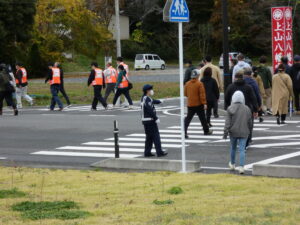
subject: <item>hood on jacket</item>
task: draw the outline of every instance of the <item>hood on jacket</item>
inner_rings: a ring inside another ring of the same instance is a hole
[[[245,105],[245,99],[244,95],[241,91],[237,91],[233,94],[231,104],[235,104],[238,103]]]

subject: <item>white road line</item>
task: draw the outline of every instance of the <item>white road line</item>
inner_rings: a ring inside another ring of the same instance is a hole
[[[202,130],[202,127],[198,126],[200,127],[196,127],[190,126],[189,129],[194,130]],[[268,129],[270,128],[254,128],[254,131],[263,131]],[[224,127],[212,127],[211,130],[224,130]],[[171,126],[173,127],[168,127],[168,129],[180,129],[180,126]]]
[[[298,145],[299,147],[300,143],[300,142],[291,142],[289,143],[285,142],[281,142],[283,143],[279,143],[265,144],[261,144],[253,145],[250,147],[257,148],[266,148],[270,147],[285,146],[293,146]]]
[[[300,134],[296,134],[298,135],[287,135],[273,136],[257,137],[252,138],[252,140],[256,141],[259,140],[287,140],[285,139],[292,140],[289,138],[293,138],[300,137]],[[229,142],[229,140],[220,140],[216,141],[213,141],[217,143],[218,141],[218,143],[221,142]],[[294,139],[298,141],[300,139]]]
[[[269,124],[264,124],[261,123],[253,125],[256,127],[278,127],[287,126],[285,125]],[[212,127],[213,129],[216,125],[217,127],[219,126],[223,126],[224,128],[225,124],[226,123],[212,123],[213,127]],[[201,126],[201,124],[199,123],[192,123],[189,125],[194,126]]]
[[[217,170],[231,170],[229,168],[221,167],[201,167],[201,169]],[[244,170],[248,171],[252,171],[253,170],[247,169]],[[238,168],[234,169],[237,171],[238,171]]]
[[[175,133],[181,133],[181,130],[159,130],[161,134],[162,133],[168,133],[175,134],[173,133],[177,134]],[[188,130],[188,134],[203,134],[203,131]],[[213,131],[213,134],[222,134],[225,132],[221,131]]]
[[[114,117],[117,115],[90,115],[88,116],[95,117]]]
[[[8,158],[5,157],[0,157],[0,160],[4,160]]]
[[[115,156],[114,154],[108,153],[86,153],[72,152],[68,152],[50,151],[41,151],[32,153],[30,154],[34,155],[38,155],[55,156],[65,156],[82,157],[91,157],[108,158],[114,158]],[[124,154],[120,153],[120,157],[125,158],[136,158],[141,156],[142,155],[128,154]]]
[[[145,142],[145,138],[122,138],[122,137],[118,139],[121,141],[130,141]],[[161,139],[161,142],[170,143],[181,143],[181,139]],[[193,143],[197,144],[204,143],[208,142],[208,140],[185,140],[186,143]],[[115,139],[113,138],[109,138],[104,140],[108,141],[112,141]]]
[[[289,124],[296,124],[300,123],[300,122],[299,120],[295,120],[289,121],[291,120],[286,120],[286,123]],[[211,119],[212,122],[225,122],[225,119]],[[264,122],[262,124],[265,123],[272,123],[276,125],[276,121],[274,120],[264,120]],[[259,122],[255,121],[255,123],[257,123]],[[260,124],[262,123],[260,123],[258,124]]]
[[[204,135],[189,135],[189,139],[222,139],[222,136],[218,136],[208,135],[210,136]],[[181,138],[181,135],[171,134],[161,134],[159,135],[163,138]],[[134,134],[127,135],[125,136],[132,137],[145,137],[146,135],[141,133],[138,133]]]
[[[260,161],[255,163],[249,164],[245,166],[245,169],[252,169],[253,165],[258,164],[262,164],[264,165],[273,163],[287,159],[295,157],[300,156],[300,151],[296,152],[293,153],[287,154],[272,158]]]
[[[70,150],[87,151],[110,151],[114,152],[115,150],[114,148],[110,147],[94,147],[76,146],[66,146],[57,148],[55,149],[59,150]],[[139,152],[143,153],[144,151],[144,149],[126,148],[120,148],[120,151],[131,152]]]
[[[98,146],[114,146],[114,142],[86,142],[88,143],[83,143],[83,145]],[[126,143],[122,142],[124,143],[119,143],[120,146],[131,147],[144,147],[144,143]],[[167,148],[181,148],[181,145],[177,144],[162,144],[162,147]]]

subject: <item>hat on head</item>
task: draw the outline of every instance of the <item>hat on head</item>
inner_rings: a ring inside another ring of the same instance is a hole
[[[191,74],[191,79],[193,79],[197,78],[199,74],[198,70],[193,70]]]
[[[295,61],[299,62],[300,60],[300,55],[295,55],[294,57],[294,61]]]
[[[143,86],[143,92],[145,92],[149,90],[153,89],[153,85],[147,84]]]

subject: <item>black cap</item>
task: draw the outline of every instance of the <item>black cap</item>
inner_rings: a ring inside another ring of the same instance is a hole
[[[143,92],[145,92],[149,90],[153,89],[153,85],[147,84],[143,86]]]

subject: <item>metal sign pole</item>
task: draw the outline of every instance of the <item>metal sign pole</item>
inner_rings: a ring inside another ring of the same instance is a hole
[[[179,27],[179,60],[180,80],[180,98],[181,118],[181,133],[182,153],[182,172],[185,173],[186,173],[186,158],[185,143],[185,139],[184,120],[184,83],[183,78],[184,74],[183,69],[183,29],[182,22],[180,22],[178,23]]]

